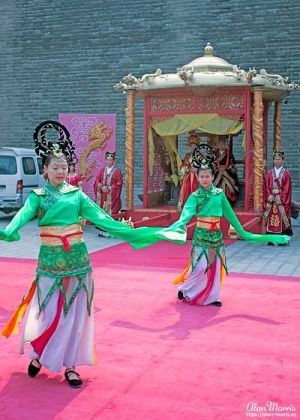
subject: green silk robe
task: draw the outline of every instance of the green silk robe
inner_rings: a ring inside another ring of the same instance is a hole
[[[62,227],[74,224],[80,224],[82,218],[88,220],[101,229],[108,232],[112,236],[129,242],[133,248],[138,249],[155,243],[163,239],[181,243],[186,242],[186,233],[182,228],[168,229],[157,227],[144,227],[133,229],[127,225],[117,221],[112,218],[78,188],[65,183],[55,189],[48,181],[44,187],[31,192],[23,207],[14,217],[5,230],[0,230],[0,239],[7,241],[15,241],[20,239],[19,230],[37,215],[39,226],[57,226]],[[91,270],[89,256],[84,242],[71,244],[71,251],[65,251],[63,246],[49,246],[41,245],[38,264],[37,274],[60,278],[75,275],[84,274]]]
[[[271,242],[280,244],[288,242],[290,238],[285,235],[263,235],[251,233],[243,229],[243,228],[237,217],[231,207],[222,189],[217,188],[212,184],[208,190],[201,186],[198,190],[192,193],[189,197],[178,221],[172,224],[168,229],[175,230],[185,227],[193,216],[202,217],[219,217],[224,216],[227,220],[234,228],[241,238],[253,243],[266,242]],[[205,240],[207,236],[211,237],[211,233],[205,229],[196,227],[193,238],[193,245],[199,245]],[[215,240],[219,242],[222,238],[221,231],[220,234],[216,236]]]
[[[112,236],[129,242],[133,248],[138,249],[155,243],[163,239],[181,243],[186,242],[186,232],[180,228],[171,229],[142,227],[135,229],[113,219],[103,210],[79,189],[64,182],[57,188],[55,188],[47,181],[44,187],[32,191],[25,203],[8,225],[5,230],[0,230],[0,239],[7,241],[15,241],[20,239],[19,230],[28,222],[35,217],[39,226],[65,227],[71,225],[81,223],[81,217],[93,223],[102,230],[109,232]],[[87,294],[87,306],[89,314],[93,296],[93,286],[87,286],[87,273],[91,272],[90,258],[84,241],[75,243],[71,243],[69,251],[65,250],[63,245],[51,246],[41,244],[36,272],[36,277],[33,284],[38,290],[40,313],[44,310],[56,289],[60,289],[64,299],[64,313],[67,314],[80,289],[84,289]],[[77,282],[71,297],[67,300],[62,280],[67,277],[75,277]],[[45,292],[45,296],[41,296],[41,282],[43,277],[53,277],[53,283],[50,289]]]
[[[186,239],[186,234],[182,229],[178,228],[173,229],[172,231],[157,227],[144,227],[133,229],[128,226],[113,219],[79,189],[64,183],[55,189],[48,181],[44,188],[33,190],[30,194],[23,207],[16,215],[8,225],[5,230],[0,230],[0,239],[11,241],[19,240],[20,236],[18,232],[24,225],[36,216],[38,217],[38,226],[67,226],[73,224],[80,223],[80,217],[90,221],[103,230],[108,232],[113,236],[131,243],[132,247],[138,249],[152,244],[164,239],[180,243],[184,243]]]

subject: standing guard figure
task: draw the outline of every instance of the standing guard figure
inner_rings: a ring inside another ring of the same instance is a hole
[[[282,233],[291,236],[293,234],[291,226],[291,177],[289,171],[283,167],[284,156],[284,152],[280,151],[274,151],[273,158],[274,168],[267,171],[265,186],[265,204],[264,202],[265,211],[264,215],[266,222],[266,231],[269,233]]]
[[[115,152],[106,152],[105,157],[105,167],[101,168],[96,178],[94,185],[95,200],[98,205],[110,215],[118,213],[121,209],[121,196],[123,181],[123,177],[120,169],[116,167],[116,163]]]

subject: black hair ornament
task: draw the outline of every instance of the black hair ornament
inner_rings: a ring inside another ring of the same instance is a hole
[[[197,171],[206,169],[211,170],[214,174],[216,161],[216,156],[215,152],[213,148],[207,144],[203,143],[200,143],[195,149],[193,152],[192,157],[192,165]]]
[[[62,124],[56,121],[50,120],[46,120],[38,125],[35,129],[33,135],[35,146],[35,153],[42,158],[44,164],[46,157],[51,154],[59,158],[60,157],[65,156],[69,164],[74,164],[78,162],[75,152],[75,146],[70,138],[70,134],[66,127]],[[47,139],[46,134],[49,129],[56,131],[58,136],[57,141],[54,141]]]

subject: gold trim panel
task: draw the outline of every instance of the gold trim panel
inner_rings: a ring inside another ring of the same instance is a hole
[[[47,234],[60,236],[64,236],[79,232],[82,232],[82,228],[80,224],[70,224],[72,225],[64,226],[40,226],[40,235],[43,234]]]

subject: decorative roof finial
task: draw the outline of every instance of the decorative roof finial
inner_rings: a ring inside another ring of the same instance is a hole
[[[210,42],[207,42],[207,44],[205,48],[204,49],[204,56],[213,56],[214,54],[213,47]]]

